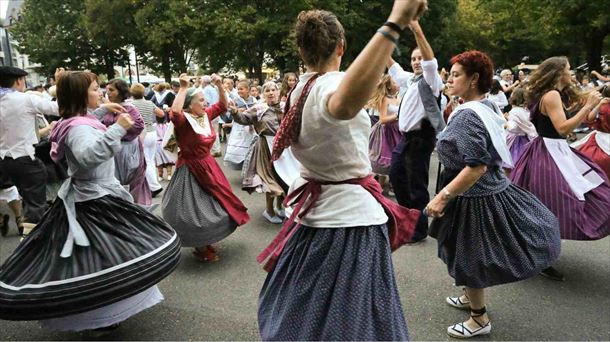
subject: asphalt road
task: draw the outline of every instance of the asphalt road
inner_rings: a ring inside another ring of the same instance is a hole
[[[119,329],[100,339],[110,340],[259,340],[257,324],[257,298],[266,274],[254,259],[279,230],[279,226],[267,223],[261,216],[264,206],[264,196],[259,194],[250,195],[240,190],[239,172],[223,168],[237,194],[249,209],[252,220],[218,245],[221,261],[209,264],[199,262],[191,256],[191,249],[183,248],[181,264],[173,274],[159,284],[166,299],[162,303],[124,322]],[[610,340],[610,238],[592,242],[563,241],[561,257],[555,266],[566,274],[566,282],[555,282],[539,276],[521,282],[494,287],[487,290],[488,308],[493,327],[490,335],[477,340]],[[406,246],[392,254],[402,304],[412,340],[447,340],[446,327],[467,318],[465,312],[452,308],[445,304],[445,296],[459,294],[460,289],[454,287],[444,264],[438,259],[435,240],[429,239],[425,243],[413,246]],[[51,332],[41,328],[37,322],[18,322],[0,321],[0,340],[82,340],[99,339],[88,333]],[[17,245],[16,229],[12,228],[9,238],[0,238],[0,262],[6,259]],[[433,161],[431,173],[431,189],[435,182],[437,161]],[[7,212],[8,208],[2,203],[0,211]],[[154,202],[160,202],[160,195]]]

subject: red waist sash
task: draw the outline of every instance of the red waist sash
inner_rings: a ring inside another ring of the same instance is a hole
[[[294,209],[291,215],[284,223],[278,234],[274,239],[257,258],[258,263],[262,263],[268,259],[263,268],[268,272],[272,269],[274,265],[290,237],[294,234],[301,225],[296,219],[303,219],[317,201],[321,192],[321,185],[353,184],[362,186],[366,190],[380,203],[389,219],[388,223],[390,243],[391,250],[394,251],[409,241],[413,234],[418,219],[421,214],[421,211],[404,207],[383,196],[382,189],[372,175],[361,178],[355,178],[336,182],[320,181],[311,179],[307,179],[307,183],[292,191],[286,198],[284,202],[284,206],[295,205]]]

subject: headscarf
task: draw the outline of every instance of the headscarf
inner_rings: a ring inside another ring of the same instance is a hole
[[[188,109],[194,97],[198,92],[198,89],[194,88],[189,88],[191,89],[188,89],[186,94],[185,101],[183,107],[184,110]]]

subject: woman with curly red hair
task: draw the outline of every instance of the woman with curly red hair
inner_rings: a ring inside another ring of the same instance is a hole
[[[429,234],[438,240],[438,255],[447,265],[450,276],[454,278],[456,286],[465,286],[463,296],[446,298],[447,304],[456,308],[470,311],[470,320],[447,327],[447,333],[452,337],[465,338],[491,333],[491,324],[486,313],[485,288],[526,279],[549,267],[559,255],[560,243],[556,217],[532,194],[511,184],[503,172],[502,163],[512,164],[503,127],[505,121],[497,106],[484,97],[492,85],[493,66],[489,57],[480,51],[468,51],[451,58],[452,67],[447,85],[450,95],[461,97],[465,102],[456,108],[450,116],[445,130],[439,135],[436,147],[439,158],[444,167],[440,181],[443,188],[426,206],[426,213],[433,218]]]

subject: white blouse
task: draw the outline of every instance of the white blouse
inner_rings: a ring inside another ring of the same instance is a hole
[[[292,152],[302,165],[299,178],[291,185],[291,191],[305,183],[307,178],[325,181],[339,181],[368,176],[372,171],[368,154],[368,148],[370,129],[370,119],[363,109],[352,120],[337,120],[329,114],[327,105],[330,97],[336,90],[346,73],[340,72],[329,72],[317,79],[304,105],[300,135],[296,144],[292,146]],[[340,185],[324,185],[318,201],[302,221],[305,226],[323,228],[336,228],[377,225],[386,223],[388,219],[382,207],[372,195],[359,185],[342,184]],[[296,103],[305,85],[313,73],[303,74],[291,98],[291,103]]]

